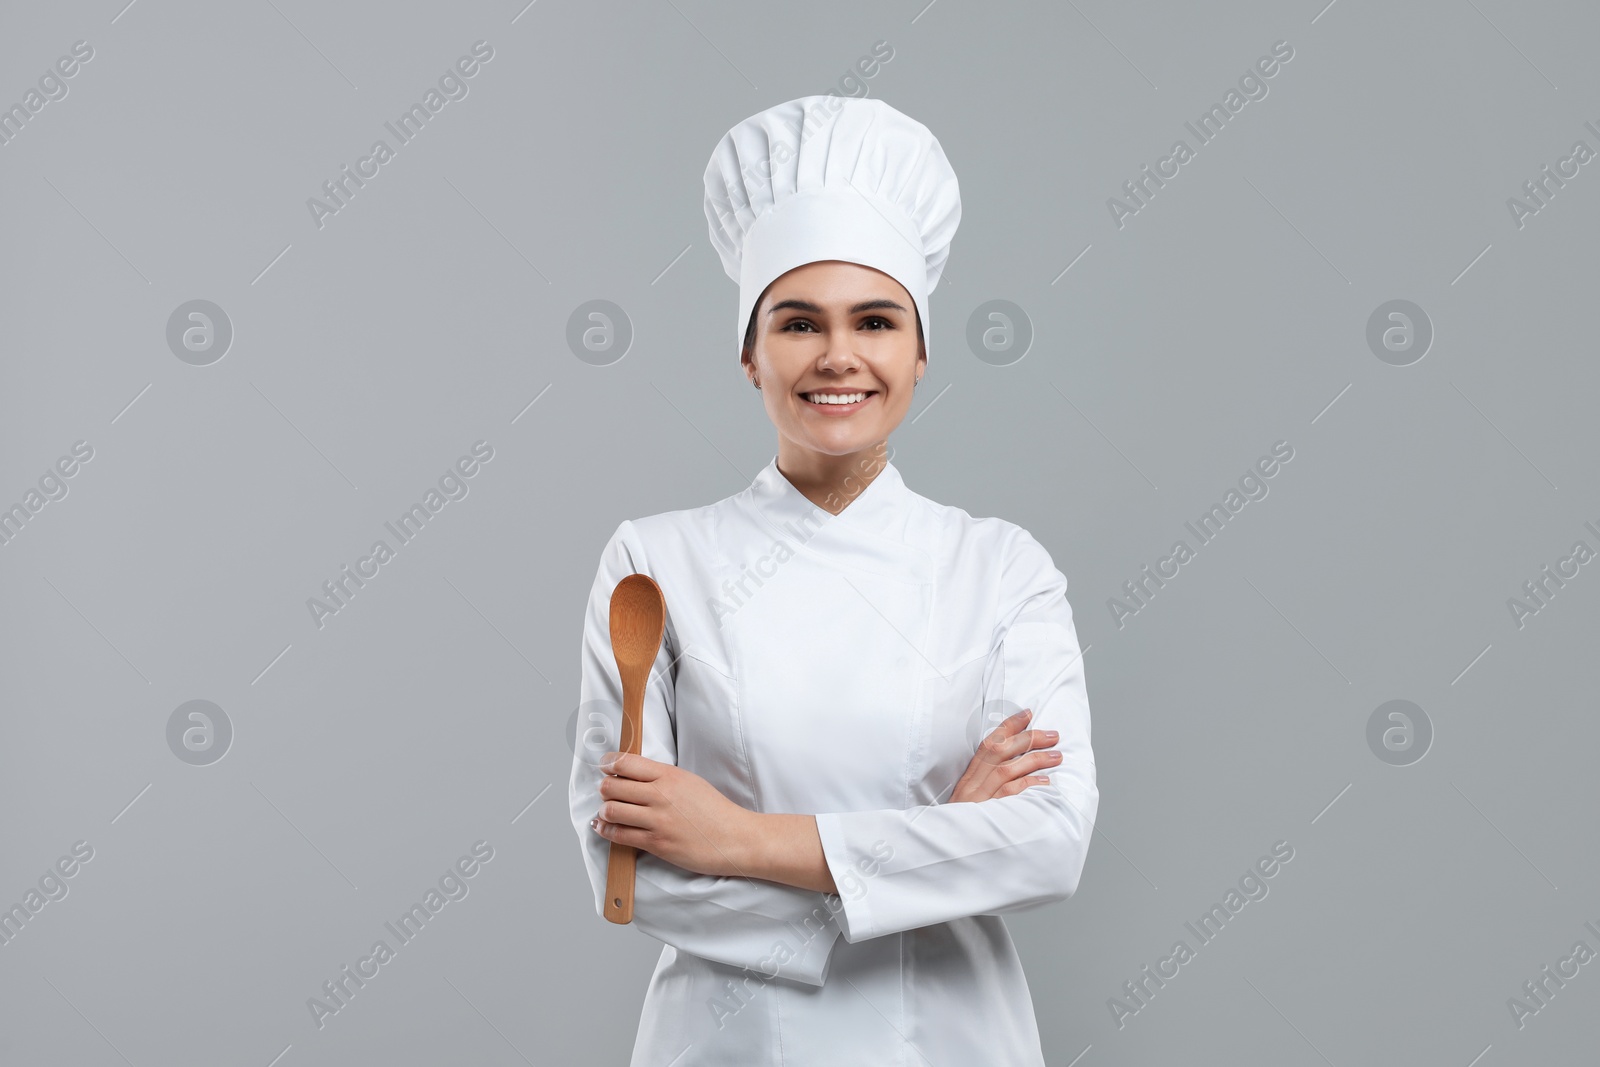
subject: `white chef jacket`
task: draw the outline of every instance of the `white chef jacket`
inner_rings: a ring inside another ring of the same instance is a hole
[[[631,1067],[851,1067],[1044,1067],[1032,1000],[1002,914],[1069,898],[1078,886],[1099,804],[1084,673],[1064,578],[1040,543],[1016,524],[938,504],[908,489],[891,462],[836,517],[812,503],[779,472],[775,456],[747,489],[713,504],[621,522],[602,553],[583,628],[580,713],[568,801],[600,915],[611,844],[588,826],[601,806],[599,758],[618,746],[622,696],[609,631],[609,598],[623,576],[645,572],[661,586],[667,609],[665,635],[645,695],[642,755],[686,768],[706,779],[733,802],[756,812],[813,814],[838,895],[758,879],[692,873],[642,850],[638,856],[632,925],[665,944],[646,991]],[[951,793],[985,733],[1023,706],[1035,710],[1030,728],[1059,731],[1062,762],[1037,772],[1051,779],[1013,796],[950,804]]]

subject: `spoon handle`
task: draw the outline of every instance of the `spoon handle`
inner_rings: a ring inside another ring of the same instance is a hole
[[[608,861],[607,884],[607,897],[604,912],[605,919],[617,924],[628,924],[632,921],[637,857],[637,849],[612,841]]]
[[[604,913],[605,919],[618,924],[628,924],[632,921],[638,849],[612,841],[609,846],[606,899]],[[623,715],[621,751],[637,754],[641,751],[643,701],[646,678],[633,671],[623,671],[621,675],[623,684]]]

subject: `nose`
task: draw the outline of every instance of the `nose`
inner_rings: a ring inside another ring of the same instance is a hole
[[[818,362],[819,369],[840,373],[859,368],[861,364],[860,356],[853,351],[854,332],[847,326],[842,326],[829,331],[826,336],[826,348]]]

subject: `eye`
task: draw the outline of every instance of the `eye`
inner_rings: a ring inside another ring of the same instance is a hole
[[[880,323],[884,329],[895,329],[894,324],[881,316],[872,316],[862,322],[863,328],[871,324]]]
[[[809,321],[804,319],[794,319],[780,328],[780,332],[806,332],[795,329],[799,326],[805,326],[809,330],[814,329]]]

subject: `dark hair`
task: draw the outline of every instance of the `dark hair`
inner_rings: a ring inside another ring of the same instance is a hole
[[[752,310],[745,334],[741,354],[741,358],[744,351],[752,351],[755,337],[757,317],[762,300],[758,299],[756,306]],[[923,329],[919,310],[914,306],[919,344],[924,343]],[[762,299],[766,296],[764,292]]]

